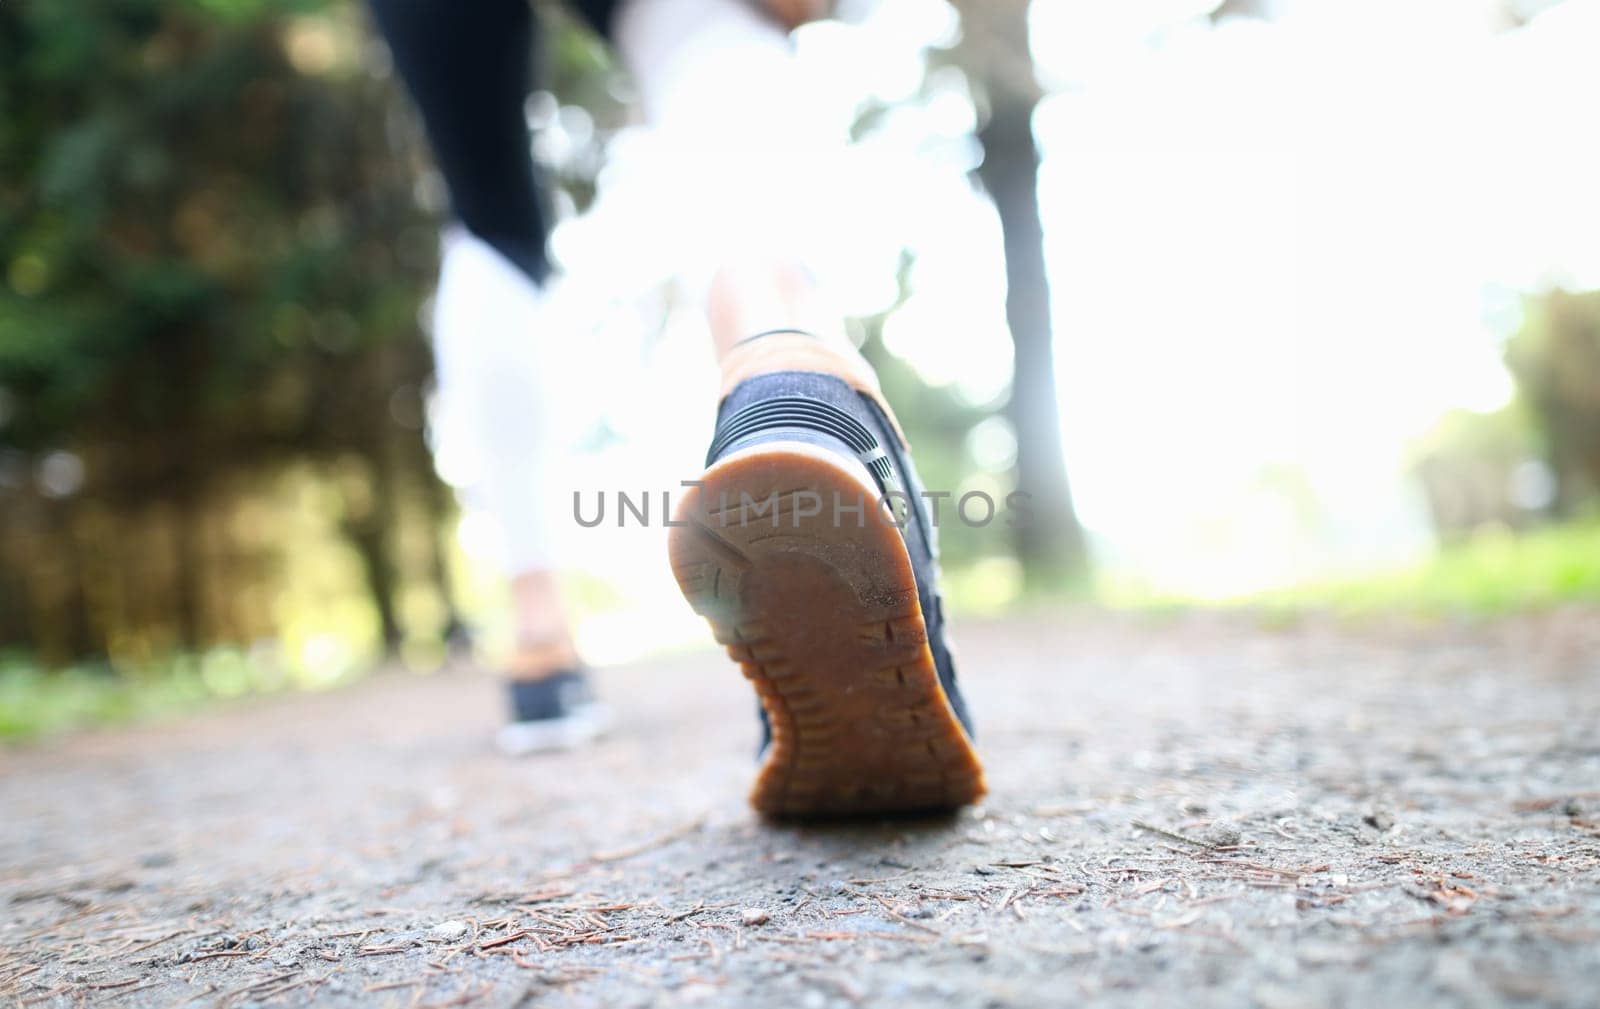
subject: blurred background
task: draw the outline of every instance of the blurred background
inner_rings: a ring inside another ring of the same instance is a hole
[[[1028,529],[943,524],[951,608],[970,615],[1069,606],[1217,605],[1479,616],[1600,599],[1600,146],[1591,121],[1600,83],[1600,3],[1595,0],[883,0],[795,33],[822,111],[851,127],[859,184],[838,195],[859,223],[830,265],[831,282],[903,419],[929,487],[1002,496],[1018,482],[1053,490]],[[263,691],[324,688],[376,670],[436,670],[473,643],[490,657],[507,632],[492,535],[458,513],[451,490],[471,461],[430,452],[428,307],[446,198],[364,6],[342,0],[11,0],[0,16],[0,737],[16,739]],[[537,152],[559,187],[554,255],[570,272],[558,345],[572,375],[560,483],[583,493],[660,492],[697,473],[713,416],[715,376],[702,326],[628,234],[648,230],[649,157],[624,74],[593,34],[553,9],[548,80],[527,106]],[[671,584],[661,527],[578,527],[564,544],[581,648],[602,664],[710,640]],[[600,398],[580,378],[604,369],[616,393]]]

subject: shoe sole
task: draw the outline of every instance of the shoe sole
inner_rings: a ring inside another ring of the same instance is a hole
[[[578,749],[599,738],[610,729],[611,715],[609,708],[597,703],[588,703],[560,718],[508,723],[500,728],[495,737],[496,748],[505,756],[518,757],[541,753]]]
[[[976,801],[986,790],[980,761],[941,688],[927,637],[912,566],[898,529],[877,506],[878,488],[860,462],[801,442],[770,442],[731,454],[713,465],[679,503],[668,542],[671,564],[681,590],[755,687],[771,724],[772,738],[749,798],[755,809],[771,817],[813,817],[952,809]]]

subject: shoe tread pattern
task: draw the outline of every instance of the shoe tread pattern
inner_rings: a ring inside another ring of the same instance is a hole
[[[898,530],[880,516],[835,524],[826,502],[819,515],[807,516],[791,504],[751,519],[749,509],[722,504],[777,495],[780,502],[793,502],[797,493],[809,490],[828,503],[834,494],[870,493],[871,477],[854,460],[842,461],[815,447],[797,443],[769,443],[731,455],[713,466],[679,506],[669,545],[673,569],[683,594],[754,686],[769,718],[773,735],[750,797],[761,813],[776,817],[818,817],[949,809],[977,801],[986,788],[975,751],[940,687],[917,596],[912,568]]]

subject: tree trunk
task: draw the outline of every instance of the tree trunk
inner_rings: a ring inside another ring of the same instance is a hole
[[[200,546],[199,524],[204,514],[200,490],[195,484],[195,479],[185,466],[175,498],[175,519],[172,527],[173,541],[174,598],[177,639],[181,648],[191,654],[198,653],[206,644],[202,575],[203,552]]]
[[[1003,231],[1008,286],[1006,312],[1014,346],[1014,374],[1008,414],[1017,433],[1016,489],[1030,495],[1031,519],[1014,527],[1015,545],[1030,589],[1065,588],[1082,582],[1087,573],[1088,553],[1072,499],[1063,452],[1053,356],[1050,302],[1037,194],[1039,155],[1032,131],[1032,117],[1039,97],[1027,39],[1026,0],[970,1],[960,4],[965,38],[960,58],[988,100],[988,119],[977,135],[985,154],[978,175],[996,204]]]
[[[82,546],[79,539],[77,519],[79,512],[74,503],[62,502],[59,508],[50,509],[53,528],[53,548],[59,560],[60,592],[56,600],[56,611],[45,618],[51,623],[65,630],[58,639],[58,650],[52,653],[48,647],[41,650],[49,662],[63,664],[67,662],[99,657],[105,654],[104,644],[95,637],[89,603]]]
[[[365,469],[368,476],[364,502],[354,508],[350,495],[346,495],[347,514],[342,524],[343,531],[360,556],[370,598],[378,617],[385,657],[391,660],[399,654],[404,635],[398,612],[397,599],[400,579],[393,555],[395,529],[394,486],[393,474],[381,446],[373,446]]]
[[[451,516],[449,492],[434,470],[430,455],[415,451],[420,442],[413,442],[409,447],[408,460],[422,491],[424,520],[427,526],[428,562],[429,576],[445,610],[445,622],[440,633],[451,659],[464,659],[471,656],[472,644],[470,631],[461,611],[449,571],[447,529]]]

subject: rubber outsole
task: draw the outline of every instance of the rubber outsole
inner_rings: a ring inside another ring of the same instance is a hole
[[[982,764],[942,690],[927,639],[913,569],[899,531],[878,504],[877,486],[860,462],[811,445],[781,440],[738,451],[716,462],[679,502],[669,540],[670,561],[682,593],[755,686],[773,733],[749,799],[758,812],[775,817],[814,817],[947,810],[973,802],[985,793]]]
[[[583,705],[563,717],[509,723],[501,727],[495,738],[496,747],[506,756],[516,757],[539,753],[577,749],[597,739],[609,730],[612,719],[610,709],[596,702]]]

